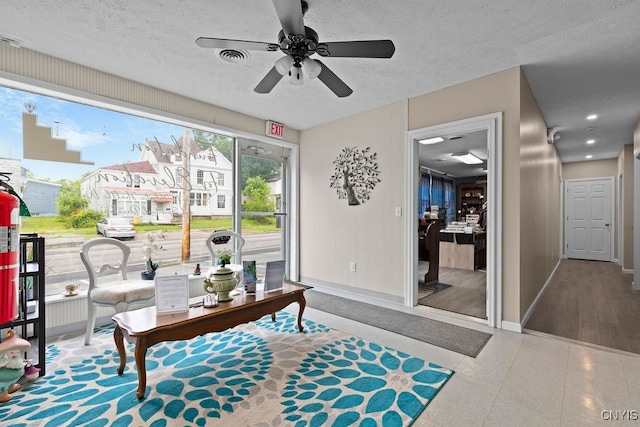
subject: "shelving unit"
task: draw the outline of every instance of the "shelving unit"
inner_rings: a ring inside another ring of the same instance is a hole
[[[28,340],[31,344],[30,350],[24,355],[24,359],[32,359],[34,365],[40,369],[40,376],[45,375],[45,361],[46,357],[45,348],[45,263],[44,238],[33,234],[20,234],[19,270],[18,318],[0,326],[1,337],[5,337],[8,330],[13,328],[21,338]]]
[[[458,189],[458,209],[462,216],[461,221],[465,214],[472,213],[478,213],[482,208],[483,203],[486,201],[486,181],[482,182],[460,183]]]

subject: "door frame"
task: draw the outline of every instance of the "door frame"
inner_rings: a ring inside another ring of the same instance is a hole
[[[417,285],[418,281],[417,269],[418,235],[415,221],[418,207],[417,199],[419,178],[418,140],[448,134],[457,134],[482,130],[487,131],[488,161],[487,186],[488,200],[487,211],[487,324],[491,327],[502,328],[502,164],[502,112],[485,115],[436,125],[410,131],[405,135],[405,205],[404,232],[405,239],[404,256],[405,285],[404,298],[405,306],[412,307],[416,306],[418,301]]]
[[[568,218],[567,203],[569,203],[569,198],[567,197],[569,185],[573,183],[591,181],[608,181],[610,184],[611,195],[610,193],[610,241],[609,243],[610,247],[609,262],[613,261],[615,257],[615,236],[617,231],[616,224],[615,210],[616,202],[616,197],[615,176],[606,176],[604,177],[580,178],[564,180],[564,190],[562,193],[564,196],[564,202],[563,207],[564,217],[562,222],[564,243],[562,253],[564,258],[568,258],[567,254],[569,237],[567,224]]]
[[[619,172],[618,179],[617,188],[618,202],[617,233],[616,233],[618,241],[617,250],[617,257],[618,263],[624,271],[624,232],[623,234],[624,226],[624,218],[623,220],[624,212],[624,174]]]
[[[233,165],[234,195],[234,206],[232,218],[232,229],[241,234],[242,194],[240,186],[241,180],[241,170],[242,154],[239,148],[241,138],[257,141],[276,147],[289,149],[289,156],[282,164],[282,178],[283,182],[282,189],[282,198],[285,204],[286,215],[282,227],[282,249],[286,263],[286,277],[292,281],[299,281],[299,185],[299,146],[296,144],[267,137],[263,137],[236,131],[234,141],[234,160]]]

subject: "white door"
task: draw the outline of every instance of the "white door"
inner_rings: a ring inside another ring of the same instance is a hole
[[[601,179],[567,180],[566,203],[566,239],[567,257],[588,260],[611,261],[612,233],[612,179],[608,178]]]

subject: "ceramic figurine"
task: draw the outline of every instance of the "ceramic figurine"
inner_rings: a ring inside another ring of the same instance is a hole
[[[200,275],[201,273],[201,268],[199,262],[196,266],[195,270],[194,271],[194,275]]]
[[[26,363],[22,356],[23,353],[30,349],[31,345],[29,342],[19,337],[14,330],[10,329],[7,334],[7,338],[0,344],[0,403],[8,402],[11,398],[10,394],[22,388],[18,382],[24,373]]]
[[[35,366],[32,359],[28,359],[26,362],[26,367],[24,375],[27,381],[32,382],[33,382],[38,379],[39,375],[40,369]]]

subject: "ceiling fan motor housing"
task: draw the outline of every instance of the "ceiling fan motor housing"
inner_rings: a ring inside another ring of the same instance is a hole
[[[281,51],[293,57],[296,63],[300,63],[307,57],[315,53],[319,46],[317,33],[312,29],[305,26],[305,34],[290,34],[289,37],[285,36],[284,31],[280,31],[278,36],[279,44]]]

